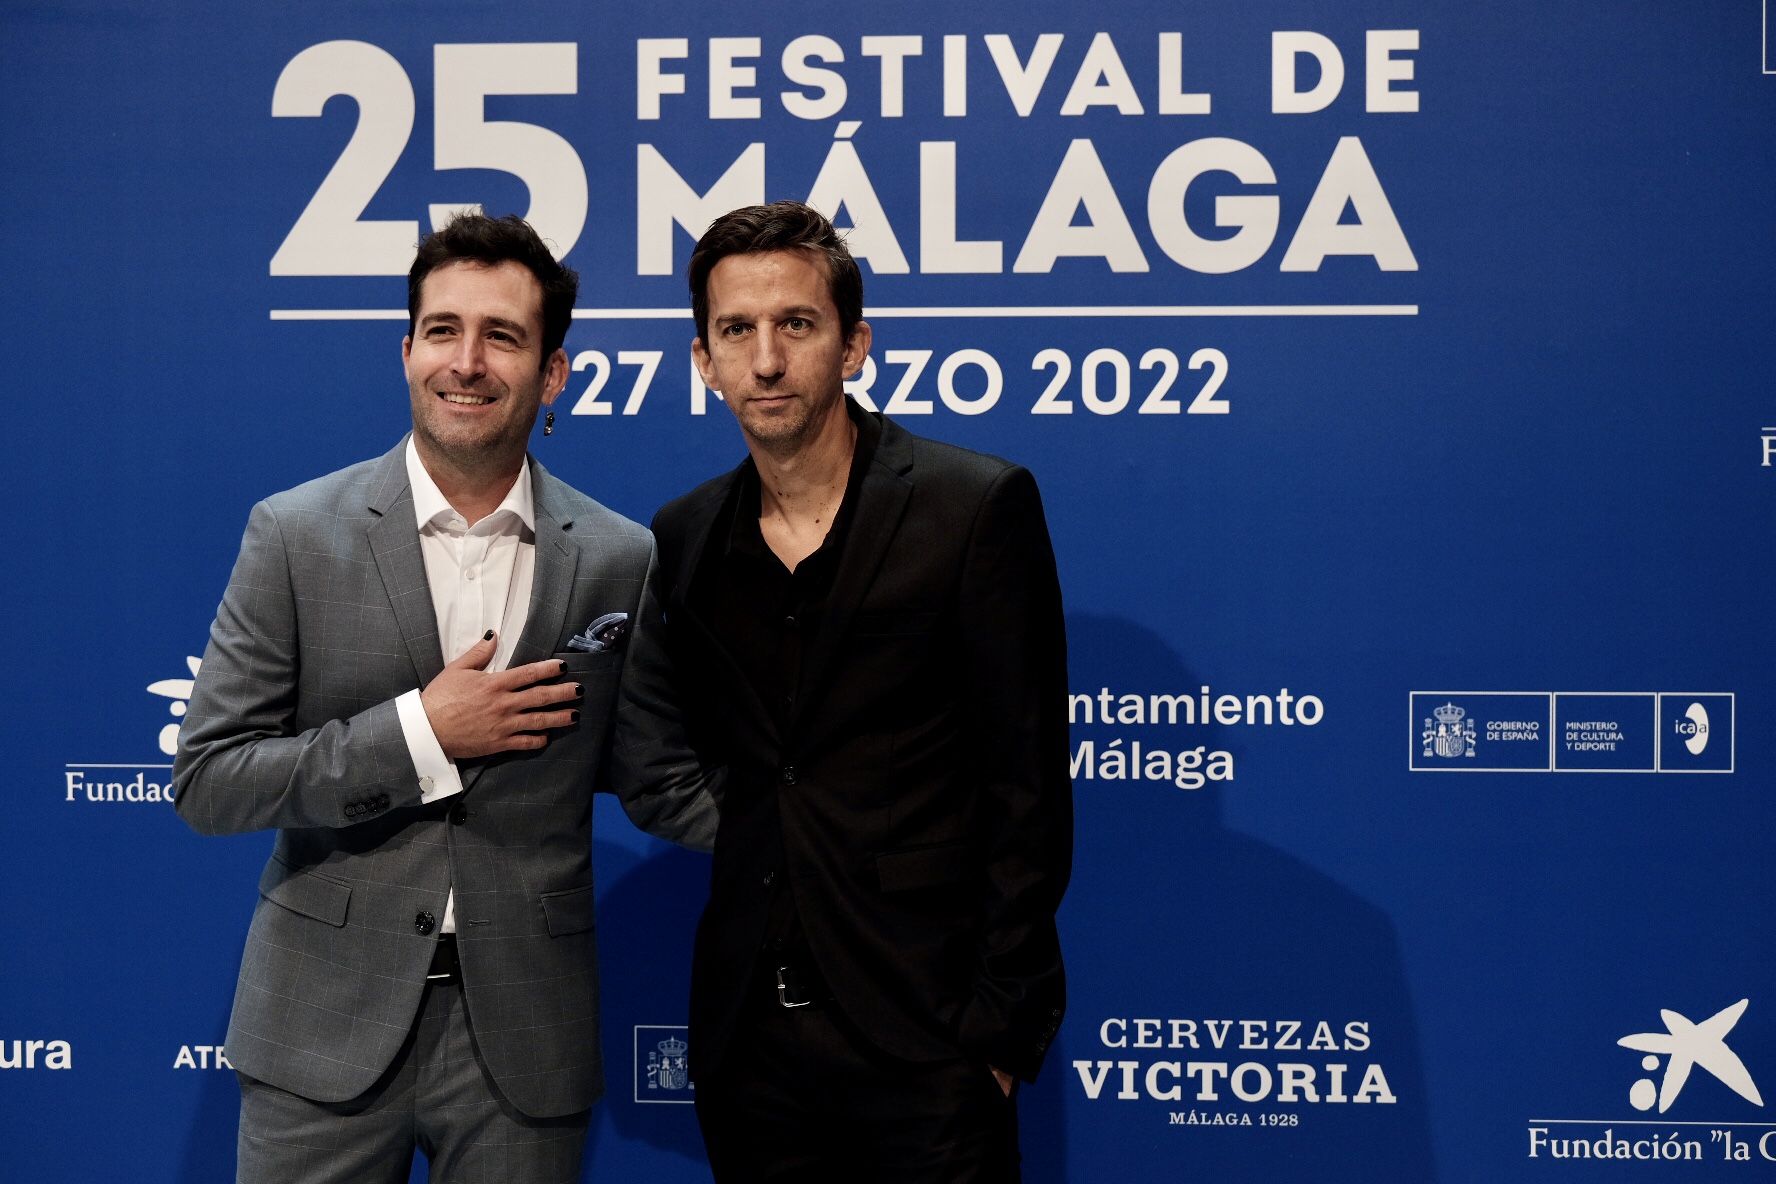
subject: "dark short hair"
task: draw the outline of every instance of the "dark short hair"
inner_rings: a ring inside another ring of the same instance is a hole
[[[465,211],[421,240],[408,275],[409,336],[415,332],[423,280],[433,270],[448,263],[468,259],[491,266],[508,261],[521,263],[535,275],[542,289],[542,364],[546,367],[549,359],[563,345],[578,291],[578,273],[560,264],[528,223],[514,214],[496,218]]]
[[[821,255],[827,266],[830,291],[839,319],[840,334],[847,339],[862,315],[863,298],[861,273],[839,233],[825,216],[801,202],[781,201],[735,209],[715,221],[698,241],[687,266],[694,320],[698,337],[707,341],[709,305],[707,288],[710,273],[722,259],[735,255],[805,249]]]

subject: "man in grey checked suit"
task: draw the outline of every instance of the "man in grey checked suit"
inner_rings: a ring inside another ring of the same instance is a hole
[[[520,219],[466,215],[422,242],[409,278],[410,332],[403,345],[414,432],[387,454],[276,495],[254,507],[190,702],[175,768],[178,813],[204,834],[277,828],[247,942],[225,1046],[242,1084],[239,1180],[405,1182],[416,1145],[429,1156],[434,1181],[577,1181],[589,1108],[602,1091],[590,850],[591,791],[612,785],[636,824],[667,838],[706,848],[714,840],[714,804],[680,733],[658,657],[653,543],[649,533],[546,474],[525,447],[540,406],[556,399],[570,370],[562,346],[578,284]]]

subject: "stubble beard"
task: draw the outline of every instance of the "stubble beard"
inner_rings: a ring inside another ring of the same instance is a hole
[[[769,414],[748,413],[741,416],[741,425],[746,435],[762,446],[773,452],[793,451],[806,438],[813,417],[802,407],[784,410],[790,413]]]
[[[489,477],[501,475],[512,468],[525,451],[530,429],[534,424],[534,413],[521,434],[516,430],[518,425],[510,423],[495,426],[491,431],[442,431],[441,415],[421,413],[420,406],[415,406],[413,417],[413,432],[430,453],[462,475]],[[427,401],[420,405],[434,411],[439,396],[431,390],[422,388],[415,395],[416,399]],[[498,396],[501,402],[513,398],[513,392],[505,391]]]
[[[743,433],[767,452],[780,456],[793,455],[817,436],[828,415],[842,407],[842,389],[816,404],[802,399],[776,413],[757,414],[748,411],[737,414]]]

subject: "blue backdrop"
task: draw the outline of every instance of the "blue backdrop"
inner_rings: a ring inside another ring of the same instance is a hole
[[[1078,867],[1062,916],[1072,995],[1064,1030],[1022,1108],[1030,1180],[1427,1181],[1755,1178],[1776,1163],[1776,961],[1772,962],[1770,578],[1776,55],[1760,0],[1613,3],[1001,3],[709,10],[697,5],[314,2],[300,7],[65,0],[0,8],[2,313],[14,379],[0,455],[19,501],[8,516],[10,821],[0,845],[0,1180],[231,1180],[236,1089],[219,1049],[266,835],[201,840],[166,804],[170,742],[250,505],[262,495],[387,449],[404,429],[402,274],[436,207],[528,212],[584,279],[560,428],[534,448],[550,469],[636,519],[742,455],[736,428],[691,376],[682,269],[695,233],[727,206],[808,197],[854,229],[877,345],[863,395],[917,431],[1021,460],[1042,482],[1068,603]],[[686,1089],[650,1068],[682,1037],[687,949],[708,863],[641,837],[601,802],[596,850],[610,1094],[595,1114],[588,1179],[706,1179]]]

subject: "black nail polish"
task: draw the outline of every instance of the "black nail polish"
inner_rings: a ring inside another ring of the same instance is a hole
[[[582,684],[577,683],[572,686],[576,697],[583,696],[583,688]]]
[[[483,640],[492,640],[494,636],[494,630],[488,629],[483,636]]]
[[[570,714],[570,722],[578,724],[580,717],[580,712],[577,710],[573,710]]]

